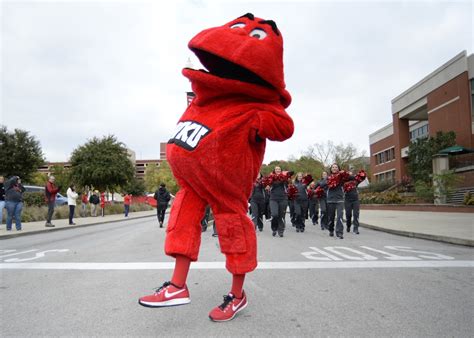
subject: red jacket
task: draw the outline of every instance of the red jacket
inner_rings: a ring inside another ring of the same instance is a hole
[[[45,199],[47,203],[50,202],[54,202],[56,198],[56,196],[59,191],[59,189],[55,184],[48,181],[45,188]]]
[[[83,194],[81,199],[82,203],[87,204],[88,202],[88,198],[86,194]]]
[[[131,195],[128,194],[124,196],[124,205],[130,205],[131,203],[131,199],[132,199]]]

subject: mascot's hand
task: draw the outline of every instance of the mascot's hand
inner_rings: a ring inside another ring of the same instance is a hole
[[[292,120],[283,109],[279,110],[277,109],[273,111],[258,111],[257,116],[253,123],[253,127],[258,130],[259,136],[263,139],[268,139],[274,141],[283,141],[291,137],[294,131],[294,125]]]
[[[264,139],[258,135],[258,130],[254,128],[251,128],[249,132],[249,142],[252,143],[259,143],[263,141]]]

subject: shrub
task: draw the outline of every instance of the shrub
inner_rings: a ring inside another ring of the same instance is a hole
[[[474,205],[474,195],[469,192],[468,192],[464,195],[464,199],[463,204],[466,205]]]
[[[432,203],[434,200],[434,193],[432,185],[423,181],[416,181],[415,184],[415,190],[417,197],[427,202]]]
[[[26,192],[23,194],[24,204],[27,206],[35,206],[40,207],[45,205],[45,200],[44,193],[40,192]]]
[[[44,203],[40,206],[30,205],[25,205],[22,212],[22,222],[46,221],[47,212],[47,207]],[[69,206],[64,205],[62,206],[56,206],[54,210],[53,219],[67,219],[69,216]],[[106,205],[105,211],[105,215],[120,214],[124,212],[124,207],[122,203],[117,203],[115,204],[110,204]],[[132,204],[130,211],[140,211],[153,210],[152,207],[144,203],[138,203],[136,204]],[[81,205],[77,205],[75,209],[74,217],[77,218],[81,217],[80,213],[81,209]],[[90,216],[90,209],[89,204],[86,212],[86,216]],[[100,207],[98,205],[97,214],[100,215]],[[6,214],[6,209],[4,213]],[[6,220],[6,215],[4,216]]]
[[[360,194],[360,200],[361,204],[411,204],[416,202],[416,199],[412,197],[402,197],[399,193],[394,191],[379,193],[376,192],[372,193],[366,193]]]
[[[372,183],[366,187],[360,188],[358,189],[362,192],[382,192],[393,186],[394,183],[390,181],[381,181],[383,182],[378,182]]]

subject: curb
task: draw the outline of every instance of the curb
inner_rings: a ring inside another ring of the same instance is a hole
[[[25,232],[17,232],[0,236],[0,240],[30,235],[49,232],[57,231],[74,229],[82,227],[94,226],[95,225],[112,223],[132,220],[145,218],[152,217],[156,218],[156,214],[152,214],[154,215],[139,216],[131,218],[127,218],[107,221],[91,223],[79,225],[62,227],[58,228],[46,228],[44,229]]]
[[[460,245],[465,246],[474,247],[474,240],[458,238],[446,236],[438,235],[427,234],[401,230],[393,229],[386,228],[372,225],[363,223],[360,223],[360,226],[370,229],[389,233],[409,237],[423,239],[447,243]]]

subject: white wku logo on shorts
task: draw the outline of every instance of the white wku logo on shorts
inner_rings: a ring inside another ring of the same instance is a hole
[[[170,144],[175,144],[182,147],[187,150],[193,150],[197,147],[199,143],[211,130],[207,127],[197,122],[193,121],[183,121],[178,123],[174,135],[168,142]]]

